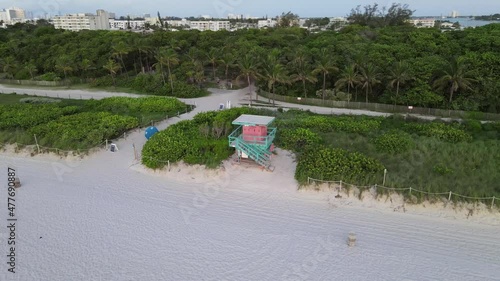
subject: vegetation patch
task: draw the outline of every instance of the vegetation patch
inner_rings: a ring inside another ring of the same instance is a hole
[[[310,130],[305,128],[289,129],[284,128],[277,132],[279,135],[277,139],[279,140],[277,144],[281,148],[298,152],[304,151],[308,148],[312,149],[316,146],[320,144],[322,140],[318,135]]]
[[[375,143],[377,150],[381,152],[392,153],[402,153],[407,151],[411,149],[414,145],[413,141],[410,135],[402,131],[396,130],[381,135],[375,139]]]
[[[433,137],[446,141],[454,143],[463,142],[467,142],[472,140],[472,136],[459,127],[461,125],[456,125],[447,124],[439,122],[431,122],[429,123],[410,123],[406,124],[405,129],[406,131],[419,134],[424,136]]]
[[[229,110],[199,113],[191,120],[179,122],[156,134],[144,145],[142,152],[142,163],[146,166],[153,169],[159,169],[164,167],[169,163],[174,163],[182,160],[189,164],[198,164],[205,165],[210,168],[215,168],[219,166],[221,162],[229,157],[235,150],[228,145],[228,136],[236,127],[230,123],[242,114],[254,114],[258,111],[247,108],[234,108]]]
[[[62,117],[56,120],[51,121],[45,124],[38,125],[29,129],[29,133],[37,135],[39,140],[39,144],[43,146],[53,146],[62,149],[83,149],[100,145],[107,139],[112,139],[121,135],[125,132],[131,129],[136,128],[139,124],[136,118],[132,117],[116,115],[106,112],[86,112]]]
[[[302,184],[307,182],[308,177],[323,180],[332,180],[336,179],[358,184],[368,184],[374,180],[377,174],[384,170],[384,166],[377,160],[366,156],[361,153],[355,152],[350,152],[346,150],[338,148],[332,148],[322,147],[309,150],[300,157],[297,167],[295,178]]]
[[[0,143],[6,143],[35,144],[35,134],[39,144],[48,147],[68,150],[75,149],[88,149],[100,144],[107,139],[111,139],[121,136],[125,132],[136,127],[151,125],[151,120],[158,121],[193,109],[175,98],[157,97],[134,98],[120,97],[107,98],[99,100],[74,100],[43,98],[45,100],[55,100],[59,102],[39,103],[22,103],[22,96],[10,95],[0,95]],[[1,102],[5,99],[7,103]]]

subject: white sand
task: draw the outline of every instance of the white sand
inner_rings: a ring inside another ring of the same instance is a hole
[[[245,165],[235,165],[226,160],[223,170],[207,171],[201,167],[173,166],[168,170],[154,172],[140,166],[134,158],[132,143],[140,150],[145,141],[143,131],[135,131],[117,142],[119,152],[100,151],[82,159],[40,155],[33,156],[0,152],[0,182],[6,183],[6,165],[15,167],[22,182],[16,196],[17,229],[16,255],[18,259],[15,276],[8,273],[5,261],[0,268],[0,280],[368,280],[498,280],[500,269],[499,256],[498,215],[480,212],[468,218],[460,211],[455,212],[439,206],[416,207],[405,205],[406,213],[395,209],[403,203],[396,195],[391,200],[374,199],[367,195],[361,201],[353,196],[336,199],[334,191],[297,191],[297,184],[293,178],[295,164],[290,153],[280,150],[273,161],[276,168],[273,173]],[[236,92],[220,92],[213,96],[196,100],[198,107],[196,111],[164,122],[158,126],[162,129],[180,120],[190,118],[199,111],[216,109],[218,104],[230,100],[235,104],[245,99],[243,90]],[[7,229],[3,226],[0,230],[0,255],[7,259]],[[0,219],[6,225],[7,207],[5,188],[0,201]],[[348,248],[346,242],[349,231],[355,232],[358,240],[356,247]]]

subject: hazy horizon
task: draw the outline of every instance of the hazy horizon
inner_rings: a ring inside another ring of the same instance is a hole
[[[250,3],[242,0],[213,0],[209,1],[197,0],[185,1],[181,3],[174,3],[177,1],[162,1],[154,0],[146,2],[140,2],[136,0],[124,0],[120,1],[110,0],[106,2],[91,0],[79,3],[68,0],[20,0],[8,1],[0,0],[0,8],[8,8],[13,6],[22,8],[36,16],[45,15],[53,15],[73,13],[94,13],[98,8],[114,13],[118,16],[132,15],[141,16],[146,13],[155,16],[158,11],[163,16],[174,16],[183,17],[207,15],[216,18],[226,18],[228,14],[241,14],[245,16],[264,17],[274,17],[284,12],[290,11],[302,17],[324,17],[345,16],[358,5],[362,6],[375,3],[377,1],[332,1],[328,2],[317,0],[291,2],[278,0],[271,4],[267,1],[261,0],[255,0]],[[472,4],[467,0],[442,1],[418,0],[400,2],[409,5],[410,9],[415,10],[414,16],[448,16],[453,11],[457,11],[460,16],[485,15],[500,13],[500,6],[497,0],[483,0]],[[378,1],[379,6],[389,6],[395,1]]]

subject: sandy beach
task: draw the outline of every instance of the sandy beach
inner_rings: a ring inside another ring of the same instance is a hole
[[[6,146],[0,154],[0,165],[3,172],[9,167],[15,168],[23,185],[16,191],[18,273],[14,279],[1,268],[0,280],[366,280],[498,280],[500,252],[498,230],[500,214],[480,205],[470,214],[470,205],[457,206],[441,203],[407,204],[400,195],[378,196],[366,191],[359,197],[355,190],[336,199],[337,191],[323,186],[299,190],[293,176],[296,164],[293,153],[278,149],[273,161],[274,172],[264,171],[254,165],[238,164],[228,158],[219,169],[208,170],[201,166],[188,166],[181,163],[156,171],[145,168],[134,156],[133,145],[140,151],[146,141],[143,130],[136,130],[115,142],[119,149],[115,154],[103,149],[82,158],[77,156],[61,157],[52,154],[32,155],[25,151],[15,153],[12,146]],[[217,109],[219,104],[229,101],[235,106],[248,103],[247,88],[238,91],[214,90],[212,95],[197,99],[181,99],[189,104],[196,104],[196,110],[156,124],[160,130],[182,120],[191,119],[196,113]],[[0,91],[63,97],[101,98],[129,94],[80,91],[67,91],[12,88],[0,85]],[[7,228],[0,230],[0,254],[7,253]],[[347,247],[348,232],[355,232],[357,239],[356,247]],[[7,200],[0,200],[1,219],[6,222]],[[350,110],[349,114],[382,114]],[[1,173],[0,182],[7,183],[6,172]],[[331,110],[313,107],[314,111]],[[334,109],[339,115],[345,111]]]

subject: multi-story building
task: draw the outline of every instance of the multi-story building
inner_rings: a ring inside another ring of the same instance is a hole
[[[230,30],[230,22],[228,21],[191,21],[190,24],[190,28],[202,31],[206,31],[209,30],[213,31],[226,30]]]
[[[26,18],[25,12],[23,9],[15,7],[10,7],[12,8],[4,9],[0,10],[0,21],[2,21],[5,23],[9,24],[17,22],[21,22],[27,19]]]
[[[277,21],[273,19],[267,19],[265,20],[259,20],[258,23],[258,27],[259,29],[264,28],[272,28],[276,26],[277,25]]]
[[[88,30],[109,30],[110,28],[109,20],[110,14],[103,10],[97,10],[97,16],[89,13],[70,14],[63,16],[55,16],[52,20],[55,27],[59,29],[64,29],[73,31]]]
[[[433,18],[421,18],[417,19],[413,19],[409,20],[410,23],[417,27],[426,28],[430,28],[435,26],[435,19]]]
[[[189,27],[191,26],[191,22],[190,21],[185,19],[180,19],[182,20],[170,20],[166,21],[168,27]]]
[[[144,29],[146,21],[144,20],[125,20],[109,19],[109,22],[111,29],[121,29],[125,30],[131,28],[129,29],[133,29],[137,30],[140,29]]]

